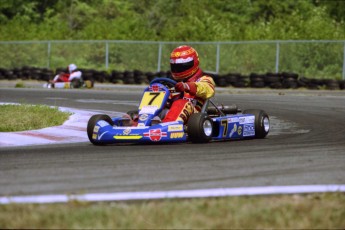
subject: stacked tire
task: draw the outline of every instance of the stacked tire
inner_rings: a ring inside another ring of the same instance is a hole
[[[296,73],[290,72],[275,73],[269,72],[264,74],[260,73],[251,73],[248,75],[242,75],[239,73],[218,74],[214,73],[204,73],[214,78],[217,87],[229,87],[242,88],[246,87],[259,88],[286,89],[290,89],[303,88],[316,90],[320,89],[335,90],[345,90],[345,80],[323,79],[300,76]],[[158,77],[163,77],[172,78],[170,71],[149,72],[145,72],[141,70],[127,70],[123,71],[113,70],[110,72],[101,70],[89,69],[80,69],[83,74],[83,79],[92,82],[106,83],[119,84],[137,84],[135,85],[147,84],[154,79]],[[47,81],[53,79],[55,75],[66,71],[66,67],[56,68],[55,71],[47,68],[43,68],[24,66],[21,68],[14,68],[12,69],[0,68],[0,80],[15,80],[19,79],[24,80],[36,80]]]
[[[264,88],[266,86],[265,83],[265,75],[253,73],[251,73],[249,77],[250,79],[250,86],[253,88]]]

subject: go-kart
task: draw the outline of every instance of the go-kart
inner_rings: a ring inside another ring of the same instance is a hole
[[[144,89],[141,101],[137,110],[127,112],[128,116],[116,117],[112,118],[104,114],[98,114],[94,115],[88,120],[87,131],[89,141],[95,145],[100,145],[122,143],[140,143],[183,142],[190,141],[193,143],[205,143],[212,141],[243,139],[262,138],[266,137],[270,128],[269,118],[266,112],[262,110],[253,109],[241,111],[236,105],[226,106],[218,106],[210,99],[206,100],[200,112],[192,114],[185,125],[182,121],[162,122],[157,117],[163,118],[171,99],[169,95],[176,94],[174,87],[176,82],[169,78],[156,78],[150,82],[150,85]],[[137,124],[134,126],[129,122],[137,116]]]
[[[70,81],[58,82],[48,82],[43,85],[44,88],[63,88],[67,89],[72,88],[93,88],[94,86],[94,81],[90,80],[83,80],[82,78],[78,79],[79,78],[75,78]]]

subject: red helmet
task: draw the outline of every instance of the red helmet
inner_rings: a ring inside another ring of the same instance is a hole
[[[184,45],[178,47],[173,50],[170,56],[170,64],[172,77],[176,80],[179,81],[186,79],[187,79],[197,72],[199,69],[199,59],[197,51],[193,48],[189,46]]]

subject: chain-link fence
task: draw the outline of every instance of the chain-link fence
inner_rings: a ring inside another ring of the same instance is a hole
[[[66,66],[70,63],[75,63],[81,68],[104,70],[110,71],[114,70],[123,71],[127,70],[156,71],[169,71],[169,54],[176,46],[184,44],[192,45],[199,53],[202,70],[219,74],[237,73],[248,75],[252,73],[263,74],[267,73],[292,72],[308,78],[335,79],[345,79],[345,41],[272,41],[228,42],[160,42],[138,41],[90,40],[79,41],[16,41],[0,42],[0,68],[21,68],[25,66],[32,66],[42,68],[54,69]]]

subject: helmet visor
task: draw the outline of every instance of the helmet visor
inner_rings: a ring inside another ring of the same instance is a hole
[[[191,60],[191,61],[183,63],[170,63],[171,71],[173,73],[180,73],[190,69],[194,66],[194,60]]]

